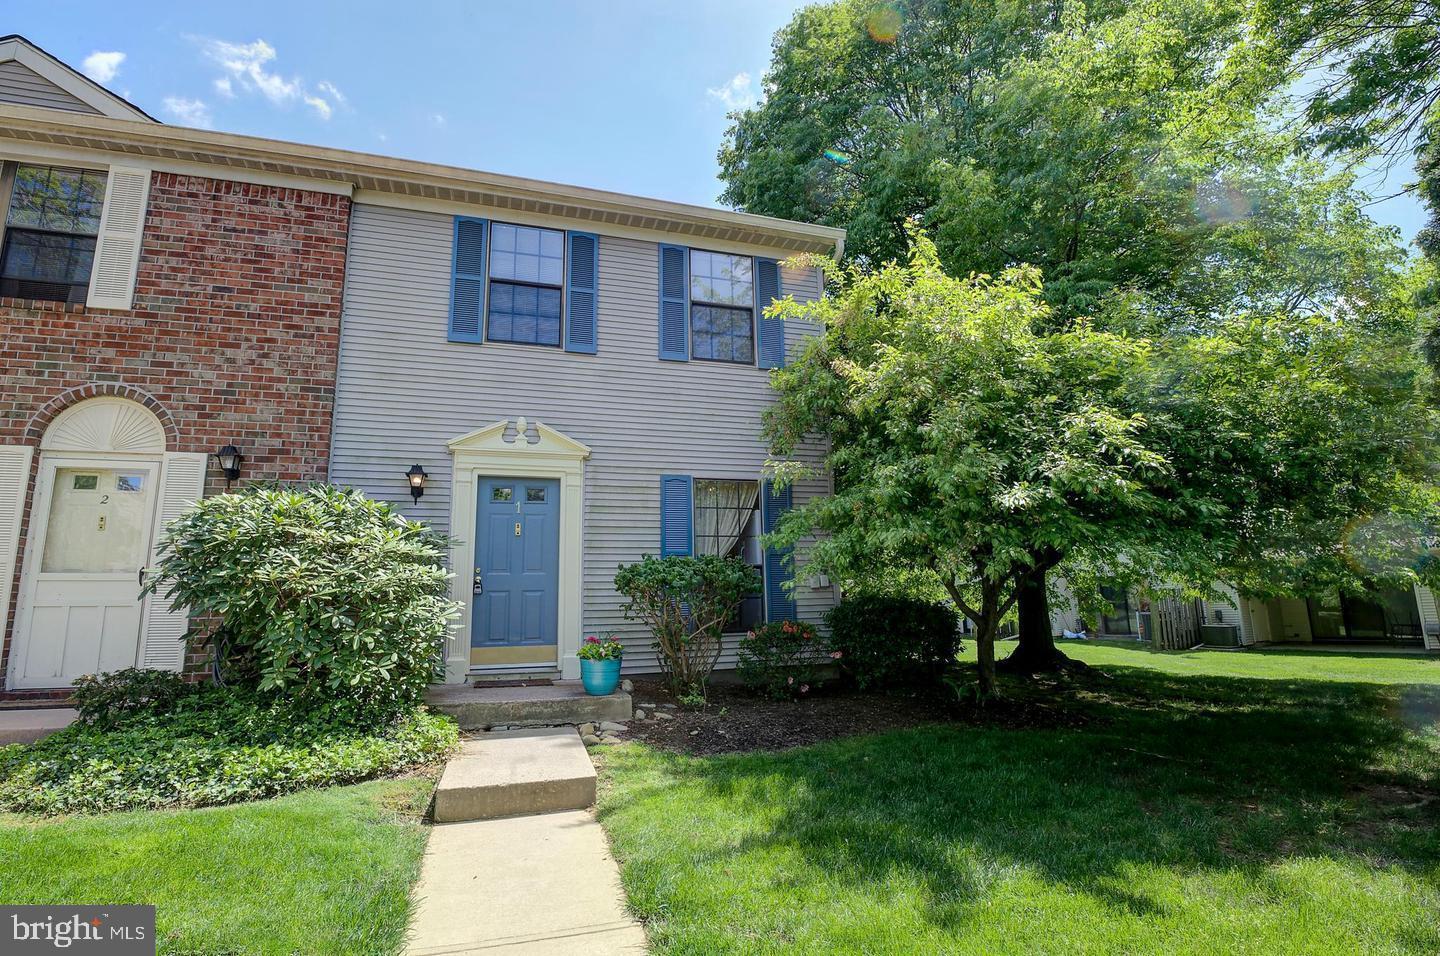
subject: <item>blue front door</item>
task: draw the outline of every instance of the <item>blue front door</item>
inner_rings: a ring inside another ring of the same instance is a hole
[[[554,662],[558,627],[559,481],[551,479],[510,479],[488,478],[478,481],[477,494],[471,664],[480,665]]]

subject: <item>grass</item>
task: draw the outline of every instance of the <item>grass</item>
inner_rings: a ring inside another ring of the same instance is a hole
[[[604,753],[601,818],[612,838],[632,908],[649,923],[652,942],[660,953],[1437,953],[1440,940],[1440,665],[1418,658],[1298,653],[1154,653],[1135,646],[1065,646],[1098,670],[1052,691],[1011,683],[1012,696],[1059,694],[1078,726],[1049,729],[949,725],[846,740],[788,752],[691,759],[630,744]]]
[[[411,777],[305,792],[267,801],[190,811],[148,811],[49,819],[0,814],[0,859],[5,859],[0,904],[145,903],[156,904],[160,952],[194,954],[358,954],[398,952],[408,919],[408,893],[418,873],[426,835],[420,821],[434,782],[432,777]]]

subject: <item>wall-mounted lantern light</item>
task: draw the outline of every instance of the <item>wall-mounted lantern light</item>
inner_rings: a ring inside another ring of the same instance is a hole
[[[227,444],[214,453],[226,480],[227,491],[234,480],[239,478],[243,456],[233,444]]]
[[[409,483],[413,501],[417,503],[422,496],[428,475],[420,464],[416,463],[406,472],[406,477]]]

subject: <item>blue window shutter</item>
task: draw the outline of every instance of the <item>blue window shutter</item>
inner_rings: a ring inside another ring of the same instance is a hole
[[[789,560],[793,551],[792,547],[778,548],[766,546],[764,554],[764,566],[763,571],[766,621],[796,620],[796,603],[792,593],[786,586],[793,578],[793,569]],[[767,534],[773,531],[779,520],[792,506],[792,488],[788,485],[777,493],[771,481],[762,481],[762,532]]]
[[[592,234],[572,231],[568,233],[568,266],[567,309],[564,346],[566,351],[593,354],[597,353],[598,339],[598,237]]]
[[[757,318],[758,340],[757,354],[759,367],[763,369],[782,368],[785,363],[785,333],[783,320],[765,317],[763,313],[780,295],[779,262],[773,259],[757,258],[755,262],[755,310]]]
[[[455,217],[454,252],[452,274],[452,293],[448,337],[450,341],[477,343],[483,341],[483,327],[487,225],[486,220],[467,217]]]
[[[693,555],[693,481],[690,475],[661,475],[661,557],[673,555]]]
[[[664,360],[689,361],[689,252],[687,247],[663,244],[659,248],[659,357]]]

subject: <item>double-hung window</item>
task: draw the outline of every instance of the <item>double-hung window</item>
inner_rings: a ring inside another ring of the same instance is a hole
[[[4,228],[3,249],[0,253],[0,296],[59,301],[80,305],[86,302],[107,182],[106,172],[48,166],[6,163],[0,170],[0,197],[8,191]]]
[[[760,486],[757,481],[718,480],[695,478],[693,484],[693,546],[695,555],[713,555],[738,559],[755,568],[758,576],[762,568],[763,555],[761,544]],[[727,622],[726,630],[732,632],[749,630],[765,620],[763,596],[758,591],[744,597],[734,620]]]
[[[492,222],[489,262],[488,317],[485,334],[489,341],[519,343],[560,347],[563,323],[564,262],[566,237],[564,231]]]
[[[755,361],[754,340],[754,288],[753,261],[751,257],[693,250],[689,252],[690,268],[690,284],[691,358],[753,365]]]

